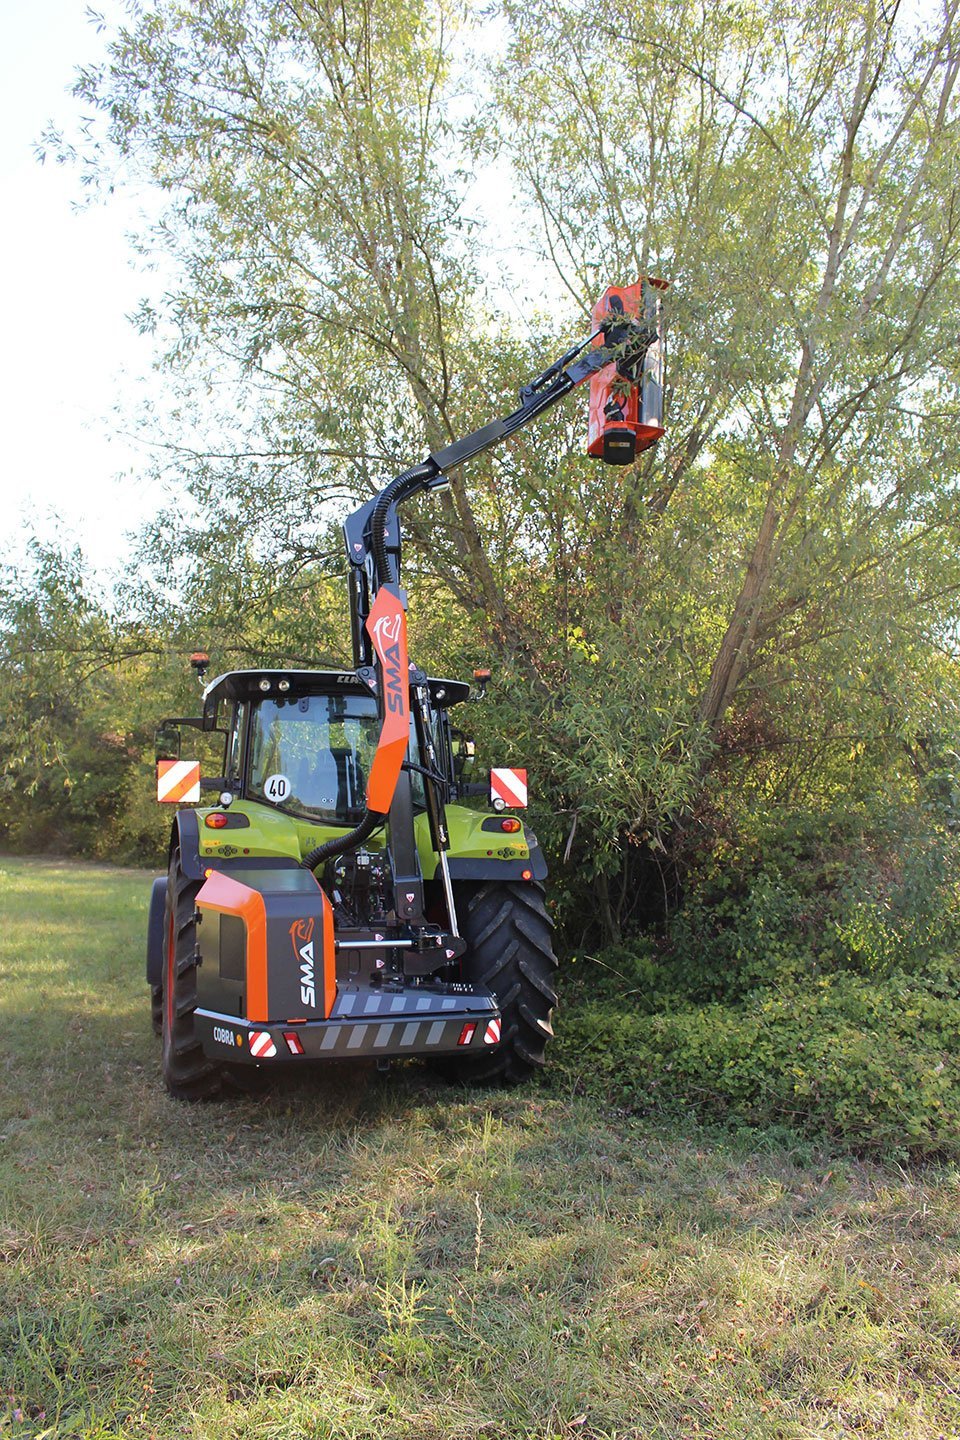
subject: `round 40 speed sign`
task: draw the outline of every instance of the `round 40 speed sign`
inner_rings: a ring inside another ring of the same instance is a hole
[[[288,777],[281,773],[275,773],[266,778],[264,785],[264,793],[266,798],[273,803],[280,804],[289,797],[291,790],[291,785]]]

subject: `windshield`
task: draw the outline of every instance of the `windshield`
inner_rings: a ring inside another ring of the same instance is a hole
[[[373,695],[355,694],[324,694],[263,701],[251,707],[249,762],[247,792],[250,797],[309,817],[354,824],[365,807],[365,788],[380,729]],[[418,760],[414,743],[412,758]]]

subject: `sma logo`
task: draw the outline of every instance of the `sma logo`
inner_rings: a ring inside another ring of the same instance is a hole
[[[291,939],[299,969],[301,1003],[310,1008],[316,1008],[315,958],[314,947],[314,916],[295,920],[290,928]]]

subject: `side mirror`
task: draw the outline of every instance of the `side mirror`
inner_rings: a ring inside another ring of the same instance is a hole
[[[455,732],[451,739],[454,774],[458,782],[463,780],[473,767],[475,760],[475,742],[459,732]]]
[[[168,760],[179,760],[181,752],[181,733],[178,727],[172,724],[164,723],[157,727],[155,734],[155,761]]]

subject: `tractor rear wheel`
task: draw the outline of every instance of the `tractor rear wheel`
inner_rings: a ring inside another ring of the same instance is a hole
[[[179,848],[172,852],[166,896],[164,956],[164,979],[162,997],[162,1072],[167,1091],[176,1098],[193,1101],[212,1098],[220,1092],[222,1078],[221,1067],[208,1059],[195,1037],[193,1017],[197,1004],[196,899],[201,884],[182,873]]]
[[[502,1017],[500,1042],[485,1054],[452,1059],[442,1064],[443,1073],[462,1082],[515,1084],[527,1079],[545,1064],[545,1046],[552,1036],[551,1015],[556,1002],[555,974],[558,963],[553,951],[551,934],[552,924],[547,915],[542,887],[534,883],[493,883],[454,886],[460,929],[469,946],[463,960],[465,980],[487,986],[497,997]]]

